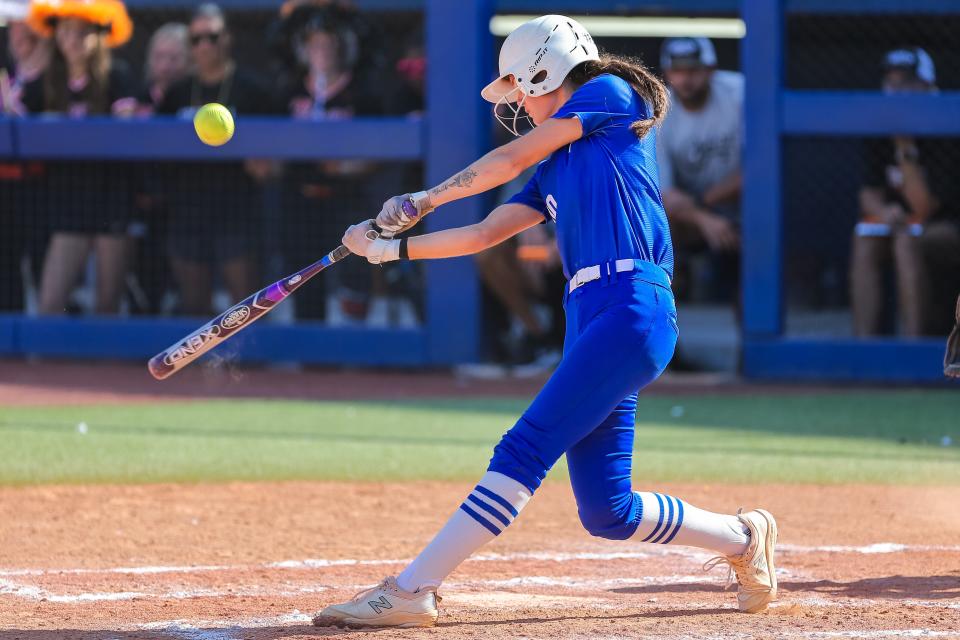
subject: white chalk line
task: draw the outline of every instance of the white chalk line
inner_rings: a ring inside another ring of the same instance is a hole
[[[95,592],[70,595],[52,593],[39,587],[19,585],[0,578],[0,595],[8,595],[31,600],[70,604],[84,604],[104,601],[145,600],[177,600],[211,598],[248,597],[270,598],[287,597],[299,597],[331,591],[344,591],[353,592],[368,588],[374,584],[337,584],[290,586],[283,588],[262,587],[222,590],[205,588],[166,590],[155,592]],[[719,585],[727,582],[722,576],[676,574],[655,576],[641,576],[629,578],[585,579],[573,576],[526,576],[503,579],[472,580],[446,582],[444,587],[453,591],[455,600],[457,592],[467,592],[546,588],[583,592],[587,590],[599,591],[683,584]],[[863,608],[875,606],[889,606],[893,601],[900,605],[911,605],[927,608],[960,610],[960,601],[905,599],[883,599],[855,598],[836,600],[816,596],[798,597],[787,595],[783,600],[771,606],[775,609],[800,605],[824,608]]]
[[[291,589],[253,588],[222,590],[206,588],[163,590],[158,592],[138,591],[104,592],[86,592],[78,594],[58,594],[36,586],[18,584],[0,578],[0,596],[12,596],[30,600],[69,604],[80,604],[110,601],[149,600],[177,600],[234,597],[295,597],[307,594],[324,592],[337,587],[323,586],[302,586]]]
[[[348,566],[379,566],[408,564],[413,558],[391,559],[309,559],[291,560],[244,565],[195,565],[54,569],[0,569],[0,576],[10,577],[57,575],[122,574],[139,575],[144,574],[191,573],[241,571],[272,569],[288,570],[313,569]],[[466,562],[509,562],[521,560],[535,560],[565,562],[579,560],[588,561],[601,560],[639,559],[665,555],[698,556],[705,555],[693,549],[674,548],[670,549],[657,549],[651,552],[575,553],[558,553],[536,552],[501,554],[481,554],[468,558]]]
[[[884,554],[910,552],[945,552],[949,553],[960,552],[960,545],[910,545],[888,542],[883,542],[860,546],[838,546],[834,545],[812,546],[806,546],[786,544],[777,544],[777,552],[798,553],[840,553],[875,554]]]
[[[0,578],[0,595],[8,595],[31,600],[43,600],[57,603],[80,604],[104,601],[145,600],[172,600],[233,597],[295,597],[333,590],[357,591],[371,587],[374,583],[362,584],[324,585],[299,586],[281,589],[271,588],[256,588],[221,590],[207,588],[128,592],[90,592],[70,595],[54,593],[35,586],[19,585]],[[446,588],[471,590],[543,587],[571,589],[593,589],[597,590],[621,587],[678,584],[723,584],[723,580],[717,577],[708,576],[668,575],[595,580],[572,577],[540,576],[528,576],[497,580],[479,580],[445,583]]]
[[[370,566],[408,564],[412,559],[308,559],[290,560],[244,565],[183,565],[91,568],[34,569],[18,568],[0,569],[0,576],[10,577],[25,576],[106,574],[148,575],[152,574],[244,571],[266,569],[295,570],[347,566]],[[531,560],[561,562],[574,561],[599,561],[646,558],[660,556],[682,556],[694,559],[709,558],[712,554],[687,547],[654,547],[643,551],[556,553],[544,552],[524,552],[504,554],[481,554],[468,558],[467,562],[511,562],[521,560]],[[886,542],[861,546],[809,546],[785,544],[777,545],[778,552],[790,554],[834,553],[878,554],[932,552],[960,553],[960,545],[910,545]]]

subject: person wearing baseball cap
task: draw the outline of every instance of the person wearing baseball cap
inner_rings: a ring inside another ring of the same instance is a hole
[[[665,40],[661,49],[660,64],[670,89],[672,107],[658,133],[657,149],[663,199],[673,233],[675,250],[680,256],[707,252],[715,279],[710,288],[720,299],[736,299],[739,279],[740,226],[741,151],[743,76],[737,72],[717,70],[717,56],[712,42],[706,37],[678,37]],[[674,285],[681,293],[693,283],[681,270]],[[687,264],[686,260],[678,259],[678,264]]]
[[[884,57],[882,65],[884,76],[883,87],[886,92],[891,93],[910,91],[924,92],[935,88],[936,82],[936,76],[935,67],[931,57],[924,49],[917,47],[891,50]]]
[[[940,316],[947,317],[960,279],[960,192],[953,174],[960,159],[960,146],[955,139],[895,135],[891,137],[870,139],[866,142],[864,179],[859,193],[860,219],[854,229],[850,273],[851,301],[854,334],[860,337],[875,336],[885,332],[886,286],[885,271],[890,264],[896,278],[898,321],[898,333],[910,337],[938,333],[947,328],[934,326],[933,319]],[[919,46],[890,50],[881,60],[882,90],[888,94],[937,92],[935,66],[929,54]]]

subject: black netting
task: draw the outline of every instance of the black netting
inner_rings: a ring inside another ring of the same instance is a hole
[[[951,14],[788,14],[785,48],[786,64],[786,86],[795,89],[832,89],[875,90],[881,85],[883,57],[890,51],[907,47],[920,47],[928,53],[935,65],[938,86],[943,89],[960,88],[960,50],[957,46],[957,35],[960,31],[960,10]]]
[[[55,313],[206,314],[318,259],[338,245],[345,227],[376,214],[386,194],[407,192],[423,182],[418,163],[277,163],[269,167],[271,175],[262,182],[251,178],[242,163],[114,163],[98,161],[50,161],[8,165],[0,184],[3,216],[3,270],[0,279],[0,298],[4,310]],[[411,263],[374,267],[353,256],[301,289],[277,319],[322,320],[347,324],[411,324],[420,316],[421,276]]]
[[[0,311],[43,313],[208,314],[309,263],[336,247],[347,225],[376,215],[386,197],[423,188],[421,163],[392,163],[337,160],[318,162],[151,162],[145,159],[137,162],[35,160],[30,162],[0,161]],[[391,12],[350,16],[350,27],[357,35],[354,70],[347,88],[317,107],[298,108],[310,94],[292,60],[297,56],[287,37],[268,37],[276,12],[246,9],[227,13],[237,68],[259,81],[274,99],[270,114],[344,118],[355,115],[402,115],[423,110],[422,61],[422,17],[416,13]],[[302,289],[284,309],[273,314],[275,321],[303,320],[362,325],[413,325],[422,315],[420,269],[406,264],[374,268],[352,257]],[[134,39],[113,54],[133,71],[134,83],[141,84],[149,36],[163,24],[187,21],[189,11],[170,9],[133,10]],[[3,50],[7,52],[8,29],[1,29]],[[287,100],[290,84],[302,89]],[[239,70],[233,88],[240,86]]]
[[[952,323],[951,311],[960,287],[960,202],[953,173],[960,162],[960,138],[925,137],[821,138],[789,138],[784,145],[784,234],[789,332],[794,334],[838,336],[901,335],[945,335]]]

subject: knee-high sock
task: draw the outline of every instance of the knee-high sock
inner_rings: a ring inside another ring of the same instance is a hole
[[[700,509],[669,495],[646,492],[635,492],[636,496],[642,501],[642,513],[641,520],[632,539],[650,543],[684,545],[713,550],[725,555],[740,555],[746,551],[750,539],[749,530],[736,516],[717,514]]]
[[[520,483],[500,473],[488,471],[464,502],[430,543],[397,578],[398,585],[405,590],[414,591],[424,587],[437,587],[453,570],[476,550],[499,535],[515,518],[531,497],[531,491]]]

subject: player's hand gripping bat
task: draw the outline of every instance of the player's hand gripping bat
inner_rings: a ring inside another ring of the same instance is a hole
[[[341,245],[318,261],[305,268],[278,281],[246,298],[195,331],[150,359],[148,368],[152,376],[158,380],[164,379],[190,364],[201,356],[251,324],[267,313],[311,278],[333,264],[350,255],[350,250]],[[412,203],[406,202],[402,206],[409,217],[416,218],[418,214]]]

